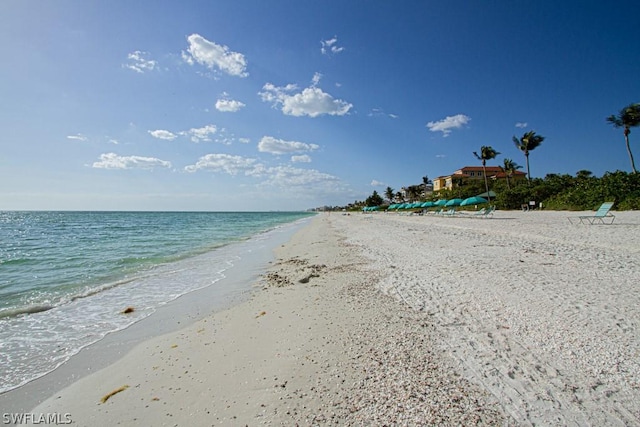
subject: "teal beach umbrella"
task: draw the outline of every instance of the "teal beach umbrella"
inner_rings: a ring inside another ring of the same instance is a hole
[[[463,201],[464,200],[459,198],[455,198],[448,201],[447,202],[444,206],[449,207],[459,206]]]
[[[478,196],[473,196],[463,200],[460,206],[465,206],[481,204],[489,202],[488,201],[488,200],[482,197]]]

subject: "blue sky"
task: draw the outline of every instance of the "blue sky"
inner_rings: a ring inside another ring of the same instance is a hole
[[[589,170],[599,177],[606,171],[631,171],[622,133],[604,121],[629,103],[640,102],[639,2],[565,1],[261,1],[226,0],[206,1],[67,1],[3,0],[0,4],[0,160],[0,209],[145,210],[249,210],[302,209],[324,205],[343,205],[390,186],[395,189],[452,172],[462,166],[479,164],[472,153],[487,144],[501,153],[494,166],[509,158],[524,166],[525,160],[510,139],[532,129],[547,139],[530,156],[532,176]],[[640,157],[640,129],[630,134],[632,147]]]

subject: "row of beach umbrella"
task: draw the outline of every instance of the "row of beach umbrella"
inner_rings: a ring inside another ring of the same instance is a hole
[[[448,200],[444,198],[434,202],[429,201],[425,202],[390,204],[387,210],[416,209],[417,208],[444,207],[468,206],[481,204],[489,202],[485,198],[478,196],[474,196],[466,199],[456,198]],[[376,210],[371,208],[364,208],[364,210]]]

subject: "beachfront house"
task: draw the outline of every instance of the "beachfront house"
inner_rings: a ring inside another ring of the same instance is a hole
[[[405,187],[402,187],[398,193],[398,197],[399,201],[416,201],[424,199],[430,196],[434,191],[432,182],[427,184],[418,184]]]
[[[445,189],[451,190],[459,186],[466,181],[471,180],[484,180],[484,171],[482,166],[466,166],[449,175],[436,177],[438,178],[433,179],[433,191],[435,192]],[[507,175],[499,166],[486,166],[485,168],[488,179],[506,179]],[[509,178],[512,182],[526,178],[526,173],[519,171],[515,171]]]

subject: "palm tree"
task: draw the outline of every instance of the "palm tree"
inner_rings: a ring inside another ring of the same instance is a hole
[[[505,158],[504,161],[503,166],[500,166],[500,169],[506,174],[507,182],[508,189],[510,189],[510,178],[514,175],[512,174],[523,167],[519,165],[512,160],[510,159]]]
[[[424,188],[424,195],[426,198],[428,186],[431,182],[431,181],[426,174],[425,176],[422,177],[423,184]]]
[[[630,147],[628,135],[630,134],[630,128],[640,125],[640,106],[640,103],[631,104],[623,108],[620,112],[618,116],[612,115],[605,120],[617,128],[624,127],[624,133],[626,146],[631,163],[633,173],[637,173],[635,166],[634,159]]]
[[[483,172],[485,184],[488,199],[490,203],[489,189],[487,176],[486,171],[486,161],[493,159],[500,153],[496,151],[490,146],[482,146],[480,152],[479,156],[477,152],[473,152],[476,158],[482,162]]]
[[[518,149],[519,149],[524,153],[526,160],[527,176],[530,183],[531,178],[529,164],[529,153],[536,148],[546,139],[542,136],[538,135],[533,131],[526,132],[519,140],[516,136],[513,136],[513,141]]]
[[[391,204],[392,202],[393,204],[394,194],[394,190],[390,187],[388,186],[385,191],[385,195]]]

